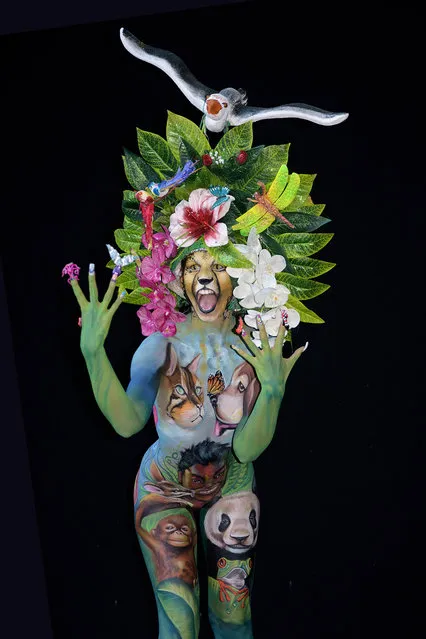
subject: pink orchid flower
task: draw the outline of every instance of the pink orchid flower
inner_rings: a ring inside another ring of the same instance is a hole
[[[174,280],[175,277],[168,266],[162,266],[158,254],[153,253],[152,257],[147,256],[143,258],[140,268],[141,273],[144,278],[149,281],[152,289],[152,283],[161,282],[166,284]]]
[[[167,259],[173,258],[177,253],[177,247],[167,228],[162,225],[164,232],[157,232],[152,237],[152,252],[157,254],[160,262],[163,262]],[[145,247],[148,248],[148,242],[145,232],[142,237],[142,241]]]
[[[214,247],[228,244],[228,234],[226,224],[219,221],[228,211],[234,196],[228,196],[227,200],[218,206],[212,207],[218,199],[208,189],[200,188],[192,191],[189,196],[189,201],[183,200],[176,206],[175,211],[170,217],[170,235],[178,246],[186,247],[191,245],[198,239],[203,236],[207,246]]]
[[[141,325],[142,335],[148,336],[160,330],[160,326],[153,317],[151,311],[147,310],[145,306],[141,306],[137,311],[137,315],[140,321]]]
[[[182,313],[176,310],[168,304],[163,301],[159,302],[156,308],[152,313],[153,318],[160,326],[161,331],[163,326],[166,322],[180,323],[186,321],[186,316]]]
[[[168,304],[171,308],[175,308],[176,301],[174,297],[167,288],[167,287],[161,284],[157,284],[151,293],[147,294],[147,296],[151,301],[144,306],[149,310],[153,310],[158,307],[161,302]]]

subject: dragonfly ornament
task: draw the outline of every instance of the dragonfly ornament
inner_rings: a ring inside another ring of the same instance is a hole
[[[266,188],[262,181],[257,183],[261,186],[261,191],[254,194],[253,198],[248,198],[248,200],[255,203],[255,205],[236,219],[237,224],[232,226],[232,230],[238,230],[244,236],[248,235],[252,227],[256,228],[257,233],[261,233],[273,223],[277,218],[291,228],[295,228],[293,224],[282,215],[281,211],[288,207],[294,199],[300,186],[300,177],[296,172],[289,175],[287,166],[282,164],[267,193]]]

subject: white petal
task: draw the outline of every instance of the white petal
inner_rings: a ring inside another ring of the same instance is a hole
[[[263,288],[255,294],[255,299],[259,306],[261,306],[265,301],[275,290],[274,288]]]
[[[247,240],[247,244],[250,248],[254,250],[256,256],[260,253],[261,249],[261,245],[260,243],[258,234],[255,226],[253,226],[250,231]]]
[[[270,252],[266,249],[261,249],[261,250],[259,254],[259,264],[266,264],[270,262],[271,256]]]
[[[252,290],[250,285],[245,283],[243,283],[238,285],[238,286],[234,288],[233,293],[236,298],[241,299],[246,297],[252,294]]]
[[[212,195],[208,189],[203,188],[199,188],[192,191],[189,196],[189,205],[192,210],[197,211],[204,207],[210,208],[212,204],[216,201],[216,197]],[[178,206],[180,206],[181,202]]]
[[[272,269],[275,273],[280,272],[284,269],[286,265],[286,261],[284,257],[281,255],[273,255],[269,263]]]
[[[238,283],[247,283],[251,284],[254,283],[255,279],[254,270],[250,269],[242,269],[241,268],[242,272],[239,278]]]
[[[245,308],[252,309],[252,308],[256,308],[257,305],[253,295],[251,294],[244,298],[245,299],[240,300],[240,305]]]
[[[253,328],[257,328],[257,324],[256,319],[257,312],[255,311],[250,311],[248,312],[253,312],[253,315],[248,315],[248,314],[244,317],[244,321],[246,325]]]
[[[223,246],[228,243],[228,232],[227,227],[225,223],[217,222],[211,230],[207,231],[204,235],[204,240],[207,246],[212,247]]]
[[[245,269],[239,268],[228,267],[227,266],[226,271],[231,277],[235,278],[239,278],[242,274]]]
[[[300,314],[294,309],[287,309],[288,319],[288,325],[292,328],[297,327],[300,322]]]

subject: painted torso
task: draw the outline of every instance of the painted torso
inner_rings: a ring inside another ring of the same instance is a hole
[[[149,492],[161,494],[172,494],[163,491],[159,484],[164,481],[183,486],[204,489],[207,494],[199,501],[195,499],[195,506],[200,507],[210,491],[210,498],[216,496],[219,483],[223,486],[229,471],[230,457],[230,447],[235,429],[242,418],[249,414],[259,391],[259,386],[252,369],[229,345],[233,344],[241,346],[241,339],[230,330],[205,329],[199,332],[189,316],[186,321],[178,326],[178,330],[174,338],[166,338],[159,334],[152,335],[143,342],[135,355],[133,367],[144,365],[160,371],[157,394],[153,409],[158,439],[144,455],[138,477],[136,502]],[[190,459],[194,448],[203,456],[208,457],[208,451],[214,450],[223,460],[222,464],[217,458],[213,463],[191,464],[191,476],[184,478],[183,459]],[[220,474],[225,464],[225,471]]]

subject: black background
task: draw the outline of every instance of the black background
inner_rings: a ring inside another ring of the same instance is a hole
[[[121,25],[149,43],[175,52],[187,62],[196,77],[216,90],[229,86],[246,88],[251,105],[268,106],[297,101],[351,114],[346,123],[330,128],[294,120],[265,121],[254,124],[254,144],[290,143],[289,170],[317,174],[312,194],[315,202],[326,202],[325,215],[333,221],[322,230],[336,235],[317,257],[336,262],[338,266],[320,279],[332,286],[325,294],[305,303],[327,320],[324,325],[302,325],[293,333],[296,344],[311,343],[291,375],[273,443],[255,465],[262,507],[253,607],[255,637],[364,638],[398,634],[405,637],[424,636],[425,625],[421,613],[424,592],[420,548],[424,536],[423,417],[416,405],[415,385],[420,379],[419,335],[407,327],[415,317],[421,287],[412,283],[422,263],[422,213],[417,59],[420,47],[415,18],[388,13],[375,16],[348,8],[340,13],[296,7],[280,12],[265,2],[248,2],[3,36],[3,82],[6,89],[3,156],[7,166],[3,181],[2,258],[16,366],[52,630],[55,639],[156,637],[156,607],[132,525],[132,486],[142,454],[156,437],[152,422],[138,435],[128,440],[118,437],[97,409],[79,348],[78,307],[60,271],[71,260],[82,266],[82,283],[89,261],[96,262],[100,290],[106,287],[109,275],[105,245],[122,222],[121,193],[127,186],[121,162],[122,146],[137,152],[136,127],[165,135],[167,109],[198,122],[201,117],[164,73],[128,55],[118,38]],[[12,567],[9,587],[14,628],[7,637],[23,636],[17,629],[28,616],[33,625],[48,614],[32,597],[43,593],[31,578],[29,551],[38,554],[24,464],[15,464],[5,443],[6,518],[17,531],[3,547]],[[113,323],[106,347],[122,384],[128,383],[130,358],[141,340],[135,305],[122,305]],[[17,446],[19,437],[6,419],[3,430]],[[211,637],[204,611],[201,637]],[[6,368],[13,393],[14,369]]]

